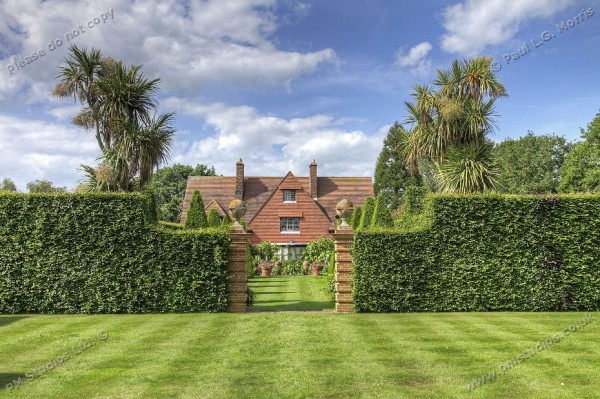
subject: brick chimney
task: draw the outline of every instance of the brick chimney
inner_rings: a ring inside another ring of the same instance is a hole
[[[244,164],[241,158],[240,158],[236,164],[236,176],[235,197],[236,199],[243,200],[244,192]]]
[[[317,165],[315,160],[313,159],[309,167],[309,189],[310,195],[313,199],[317,199],[318,197],[318,186],[317,169]]]

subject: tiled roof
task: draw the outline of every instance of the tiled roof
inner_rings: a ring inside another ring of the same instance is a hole
[[[363,205],[366,197],[374,195],[371,177],[318,177],[318,201],[320,205],[327,213],[331,221],[335,220],[335,207],[338,201],[345,198],[353,202],[355,206]],[[205,207],[213,200],[219,203],[224,210],[228,209],[230,201],[235,198],[235,176],[228,177],[216,176],[191,176],[188,180],[182,211],[182,221],[185,221],[190,200],[195,190],[200,191]],[[253,219],[260,208],[284,179],[284,177],[244,177],[244,199],[247,205],[247,212],[243,220],[248,222]],[[305,192],[309,191],[308,177],[296,177]]]

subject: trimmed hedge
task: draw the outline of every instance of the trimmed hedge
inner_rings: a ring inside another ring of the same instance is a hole
[[[230,241],[228,232],[221,230],[187,231],[169,230],[156,226],[153,201],[143,194],[100,194],[44,195],[0,194],[0,313],[119,313],[223,311],[227,304],[227,265]]]
[[[578,195],[553,197],[480,195],[468,196],[434,195],[426,197],[422,211],[429,223],[418,222],[418,226],[409,231],[363,231],[356,234],[353,247],[354,263],[354,298],[357,311],[389,312],[462,311],[499,311],[600,310],[600,196]]]

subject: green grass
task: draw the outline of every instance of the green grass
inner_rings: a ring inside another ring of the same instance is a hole
[[[465,388],[468,384],[543,340],[582,320],[584,313],[474,313],[396,314],[264,313],[242,314],[74,315],[42,315],[0,316],[0,398],[361,398],[600,398],[600,329],[596,320],[470,393]],[[43,375],[10,392],[4,388],[6,384],[66,353],[71,353],[70,359]],[[96,344],[76,356],[71,349],[87,338]],[[108,339],[99,341],[97,333],[108,331]]]
[[[326,291],[327,287],[327,276],[277,276],[275,277],[256,277],[249,280],[249,286],[256,292],[256,299],[251,311],[333,311],[335,306],[330,294]]]

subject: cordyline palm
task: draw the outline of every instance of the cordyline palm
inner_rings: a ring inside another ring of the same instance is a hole
[[[135,123],[121,121],[120,125],[121,129],[121,137],[115,149],[113,158],[127,163],[126,167],[129,177],[125,175],[121,176],[121,186],[126,186],[133,176],[138,176],[140,189],[148,183],[153,172],[160,164],[168,159],[169,155],[168,153],[173,141],[174,130],[172,127],[173,113],[167,113],[151,119],[140,126]]]
[[[501,84],[491,69],[491,59],[484,56],[461,61],[455,60],[449,70],[443,71],[438,70],[438,76],[434,83],[436,89],[425,86],[415,86],[414,103],[405,103],[409,115],[405,121],[413,125],[404,147],[405,156],[412,172],[416,173],[419,160],[430,160],[441,172],[447,152],[452,148],[458,148],[462,154],[471,145],[479,146],[479,154],[490,154],[484,150],[486,135],[493,130],[495,119],[494,103],[496,99],[507,95],[505,87]],[[472,191],[478,191],[478,186],[473,186]]]
[[[136,65],[127,67],[118,61],[111,73],[98,80],[97,87],[100,97],[96,104],[95,108],[103,127],[103,139],[109,149],[118,144],[122,137],[122,123],[126,123],[139,126],[150,122],[151,118],[150,114],[156,107],[154,96],[158,89],[159,79],[147,80],[140,71],[142,66]]]
[[[97,140],[102,153],[97,168],[81,165],[88,178],[85,183],[90,191],[131,191],[135,176],[139,177],[138,182],[140,189],[148,182],[153,171],[167,158],[173,139],[174,131],[172,127],[173,113],[154,116],[156,105],[154,97],[158,89],[159,79],[146,79],[141,72],[141,65],[128,66],[109,58],[103,58],[99,50],[93,49],[89,52],[76,46],[70,46],[71,55],[65,59],[67,66],[62,68],[58,77],[60,81],[54,89],[53,94],[59,97],[68,97],[73,96],[86,106],[73,120],[74,124],[90,129],[95,127]]]
[[[104,144],[101,138],[99,121],[94,112],[95,106],[98,100],[98,94],[96,84],[103,72],[103,68],[106,64],[102,57],[100,50],[93,49],[88,53],[86,48],[81,49],[74,45],[70,45],[70,56],[65,59],[67,67],[60,67],[61,71],[57,77],[60,81],[54,88],[52,94],[57,97],[62,98],[74,97],[75,101],[79,100],[85,107],[78,115],[73,118],[73,124],[87,128],[95,128],[96,132],[96,138],[101,149],[104,150]]]
[[[475,143],[473,142],[459,147],[455,145],[449,149],[446,155],[444,162],[439,166],[436,178],[440,191],[448,193],[455,193],[464,194],[480,192],[496,189],[498,185],[494,177],[496,173],[496,165],[491,155],[493,148],[493,144],[489,142],[481,143]]]

